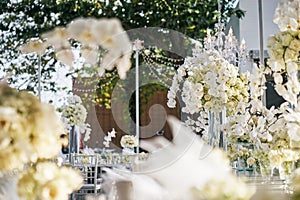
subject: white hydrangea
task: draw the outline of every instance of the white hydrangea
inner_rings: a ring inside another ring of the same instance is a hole
[[[87,113],[88,115],[86,108],[82,105],[82,101],[80,97],[77,95],[70,95],[67,100],[67,104],[63,105],[61,109],[61,113],[62,119],[67,129],[70,129],[72,125],[73,126],[77,126],[79,129],[80,133],[85,134],[83,140],[87,142],[90,138],[91,129],[89,124],[87,122],[86,124]]]

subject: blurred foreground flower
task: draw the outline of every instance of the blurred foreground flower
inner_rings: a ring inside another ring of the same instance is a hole
[[[55,157],[60,152],[61,146],[60,135],[64,132],[63,127],[58,118],[53,107],[49,105],[40,102],[37,97],[24,91],[20,91],[20,92],[5,85],[0,85],[0,131],[1,135],[0,140],[0,171],[11,171],[17,169],[22,170],[24,166],[28,163],[36,162],[39,158],[44,159],[49,159]]]
[[[76,55],[85,59],[84,63],[86,64],[98,66],[98,72],[99,76],[103,76],[106,70],[111,70],[116,67],[118,71],[119,76],[122,80],[126,78],[126,72],[131,68],[131,61],[132,45],[126,32],[125,32],[119,19],[115,18],[103,18],[99,19],[93,18],[77,18],[64,27],[57,27],[53,30],[41,35],[42,40],[31,40],[20,47],[21,53],[30,53],[35,52],[42,55],[48,46],[55,48],[56,57],[59,61],[73,69],[76,59]],[[80,43],[75,47],[71,45],[75,42]]]
[[[195,187],[193,189],[194,196],[198,199],[213,200],[249,200],[253,195],[255,191],[254,190],[250,190],[244,182],[233,175],[226,177],[226,179],[212,179],[207,182],[204,186],[199,188]]]
[[[67,200],[69,194],[71,194],[73,190],[78,190],[82,186],[83,182],[80,172],[70,168],[66,167],[58,167],[55,163],[51,162],[44,162],[37,162],[33,167],[29,168],[25,173],[21,175],[19,181],[18,194],[23,197],[27,200],[45,199],[54,200]]]
[[[64,167],[60,167],[51,161],[39,163],[40,160],[52,160],[56,158],[61,149],[63,141],[59,138],[64,132],[63,126],[58,117],[53,107],[47,104],[40,102],[37,97],[25,91],[20,91],[11,88],[4,84],[0,84],[0,160],[0,199],[9,199],[18,200],[16,194],[16,182],[12,181],[20,174],[22,175],[18,184],[18,193],[22,199],[28,200],[32,199],[63,200],[67,200],[70,193],[74,190],[79,188],[82,181],[81,175],[72,169]]]

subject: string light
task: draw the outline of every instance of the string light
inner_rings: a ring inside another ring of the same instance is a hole
[[[172,81],[172,77],[169,77],[165,74],[168,73],[172,73],[172,70],[175,71],[175,68],[181,66],[184,61],[184,58],[173,58],[167,57],[153,53],[148,49],[145,49],[139,52],[145,62],[150,71],[150,73],[156,77],[158,81],[164,85],[169,81]],[[97,87],[90,89],[85,89],[73,87],[73,90],[77,92],[88,93],[94,93],[99,88]],[[74,81],[74,85],[85,85],[87,81],[77,79],[75,80]],[[166,73],[162,73],[162,72],[166,71]],[[109,78],[113,80],[113,77]]]
[[[173,66],[177,67],[181,66],[184,61],[184,58],[177,59],[168,57],[164,57],[161,55],[152,54],[152,53],[146,50],[142,52],[142,56],[146,58],[147,58],[148,61],[157,62],[168,66],[175,67]],[[156,61],[153,61],[154,60]]]
[[[98,89],[85,89],[73,88],[74,91],[78,92],[89,93],[94,92]]]
[[[175,59],[171,58],[171,59],[166,57],[165,59],[168,59],[170,62],[172,59],[173,63],[168,62],[164,61],[160,58],[157,57],[157,56],[149,54],[150,53],[144,53],[147,51],[145,51],[141,53],[142,56],[144,61],[146,62],[147,66],[150,70],[151,74],[155,76],[159,82],[165,85],[167,81],[172,81],[172,78],[168,77],[165,73],[161,73],[165,70],[168,72],[166,73],[171,73],[173,69],[173,71],[175,71],[175,67],[177,67],[181,66],[184,59]],[[174,64],[177,62],[182,62],[179,64]],[[164,65],[166,66],[161,66]]]

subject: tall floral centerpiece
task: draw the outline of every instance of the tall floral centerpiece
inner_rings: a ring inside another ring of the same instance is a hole
[[[61,149],[62,143],[60,136],[64,131],[63,127],[52,106],[42,103],[34,96],[24,91],[18,91],[2,84],[0,88],[0,156],[1,160],[0,165],[0,195],[1,199],[19,199],[17,192],[21,198],[28,199],[45,199],[54,200],[63,199],[67,200],[70,193],[74,190],[79,189],[82,183],[81,175],[77,171],[64,167],[59,167],[52,161],[46,161],[55,159]]]
[[[275,89],[279,95],[281,95],[286,101],[290,103],[292,109],[289,110],[289,114],[284,116],[288,123],[288,131],[291,139],[292,147],[300,148],[300,139],[297,126],[299,113],[298,96],[300,92],[299,72],[300,64],[300,20],[299,9],[300,3],[296,0],[285,1],[281,0],[276,9],[273,20],[278,26],[280,30],[276,35],[269,37],[268,44],[268,50],[270,57],[268,64],[270,68],[270,74],[274,77]]]
[[[79,153],[80,143],[83,134],[83,141],[88,141],[90,137],[91,130],[90,126],[87,122],[86,124],[87,113],[86,109],[82,103],[82,101],[80,97],[76,95],[72,95],[67,98],[67,103],[65,104],[59,109],[57,110],[61,111],[61,116],[66,128],[69,132],[69,152],[72,153]]]
[[[285,163],[295,162],[298,158],[298,157],[291,149],[289,129],[289,121],[294,117],[289,115],[295,112],[291,108],[288,102],[282,104],[277,108],[274,106],[268,108],[263,103],[262,99],[265,88],[266,76],[271,70],[267,67],[254,65],[249,78],[250,93],[249,102],[245,103],[239,103],[237,107],[235,115],[228,117],[226,124],[222,127],[223,131],[227,133],[229,142],[228,150],[228,154],[232,162],[242,160],[249,166],[259,165],[263,172],[264,173],[268,172],[268,176],[271,176],[271,172],[273,168],[283,169]],[[247,152],[246,154],[240,153],[245,148]]]
[[[233,160],[240,156],[236,153],[239,143],[236,141],[242,141],[251,146],[245,159],[251,164],[260,164],[261,171],[263,175],[271,176],[273,168],[278,168],[280,172],[289,172],[293,164],[299,157],[293,150],[293,142],[296,138],[299,141],[297,121],[297,116],[299,116],[297,112],[298,108],[297,96],[300,91],[300,87],[298,79],[299,55],[300,46],[299,37],[299,18],[298,14],[299,6],[299,1],[280,1],[276,10],[274,17],[274,22],[279,25],[280,33],[270,37],[268,41],[268,51],[270,58],[267,66],[254,67],[250,77],[250,101],[247,103],[240,103],[237,108],[238,112],[228,119],[227,123],[223,130],[228,133],[231,146],[228,152],[230,156]],[[283,97],[287,102],[282,104],[278,107],[267,108],[262,101],[264,86],[267,74],[273,76],[277,93]]]
[[[214,146],[219,146],[220,140],[220,135],[218,134],[221,128],[217,124],[220,124],[222,119],[220,113],[226,109],[226,116],[230,116],[234,113],[239,102],[247,102],[249,97],[248,88],[248,74],[239,73],[238,67],[231,64],[216,50],[206,50],[198,46],[193,50],[193,56],[185,58],[185,63],[179,67],[178,72],[173,79],[172,85],[168,93],[168,106],[172,108],[176,106],[176,97],[178,92],[181,91],[180,97],[184,103],[184,107],[182,108],[182,112],[192,115],[195,114],[201,114],[196,121],[189,117],[187,123],[192,126],[196,131],[198,126],[203,130],[202,134],[204,139]],[[203,118],[208,117],[208,113],[211,113],[216,120],[216,125],[209,132],[206,122]]]
[[[275,12],[273,20],[278,26],[280,30],[276,35],[269,37],[268,42],[268,51],[270,58],[268,61],[269,66],[275,82],[275,89],[279,95],[280,95],[294,106],[298,105],[297,104],[297,96],[300,91],[300,84],[298,80],[298,74],[300,58],[299,51],[300,53],[300,30],[299,1],[295,0],[285,1],[281,0],[278,5]]]

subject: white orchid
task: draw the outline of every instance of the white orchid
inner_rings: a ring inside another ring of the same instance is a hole
[[[203,50],[200,46],[196,46],[193,50],[193,56],[186,58],[184,64],[177,69],[177,73],[173,78],[172,85],[168,92],[168,101],[167,105],[173,109],[176,105],[176,93],[181,92],[180,96],[182,101],[184,102],[184,107],[181,108],[183,112],[189,115],[194,115],[194,119],[188,118],[187,122],[195,132],[201,133],[202,137],[206,140],[208,139],[208,113],[209,111],[216,114],[221,112],[226,108],[227,115],[230,116],[234,114],[239,103],[248,101],[249,95],[249,85],[248,87],[249,79],[249,73],[239,74],[237,67],[231,64],[220,55],[220,53],[214,50]],[[195,117],[197,113],[197,120]]]
[[[68,49],[70,48],[69,37],[70,39],[68,32],[67,34],[66,28],[62,27],[56,27],[53,31],[47,32],[43,34],[42,35],[41,37],[46,40],[47,47],[48,46],[52,46],[56,49],[58,50],[63,49]]]
[[[99,64],[98,74],[102,77],[106,70],[111,70],[116,67],[120,78],[125,80],[126,76],[126,72],[131,68],[131,60],[132,46],[129,38],[127,34],[124,30],[119,19],[113,18],[109,19],[105,18],[98,19],[94,18],[78,18],[75,19],[64,27],[58,27],[41,35],[41,38],[43,38],[44,42],[37,39],[31,40],[20,47],[20,50],[24,53],[28,53],[35,52],[42,55],[45,51],[46,47],[50,46],[54,47],[56,58],[63,64],[73,68],[74,62],[77,55],[75,51],[84,58],[85,63],[92,65],[96,65]],[[70,41],[74,40],[82,44],[76,50],[71,46]]]
[[[111,139],[116,137],[116,133],[117,133],[113,127],[112,131],[108,132],[109,133],[105,136],[104,137],[103,145],[107,148],[111,147],[110,146],[110,142],[113,140]]]
[[[276,35],[269,37],[268,42],[268,51],[270,58],[268,64],[271,70],[270,73],[274,78],[275,82],[275,88],[278,94],[293,105],[293,106],[297,106],[297,95],[299,94],[300,90],[299,88],[300,84],[295,74],[296,74],[299,68],[300,35],[299,26],[300,28],[299,7],[299,0],[291,0],[287,1],[281,0],[277,6],[273,20],[278,26],[280,30]],[[280,78],[280,75],[285,76],[286,80],[287,81],[283,81],[283,78]]]
[[[41,54],[45,51],[47,46],[39,39],[38,38],[34,38],[32,39],[31,39],[25,44],[19,48],[20,51],[25,54],[30,53],[34,53]]]
[[[183,110],[191,114],[200,112],[204,108],[216,113],[221,111],[226,107],[228,113],[232,113],[235,106],[239,101],[247,101],[248,95],[247,85],[248,81],[245,75],[242,80],[238,72],[238,68],[229,63],[216,51],[205,51],[195,48],[193,57],[187,57],[184,64],[178,69],[178,73],[174,76],[172,84],[168,94],[168,105],[174,107],[175,101],[175,95],[180,88],[180,82],[183,82],[182,89],[182,98],[185,103]],[[187,74],[189,78],[182,77]]]
[[[294,31],[298,30],[299,26],[300,26],[299,13],[299,1],[297,0],[291,0],[287,1],[285,0],[281,0],[278,4],[277,8],[276,8],[273,20],[274,23],[278,25],[278,26],[281,31],[288,31],[286,30]]]

